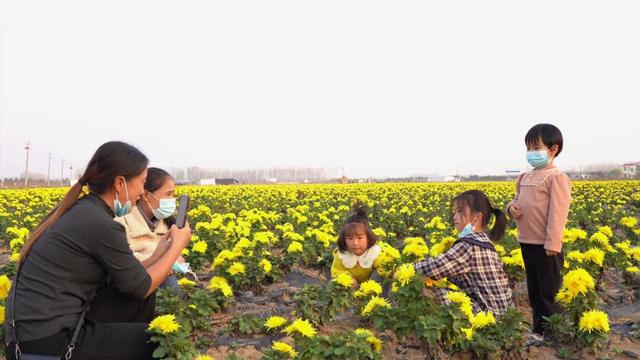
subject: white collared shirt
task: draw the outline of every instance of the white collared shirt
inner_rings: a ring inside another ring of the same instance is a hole
[[[345,268],[350,269],[354,267],[358,264],[363,268],[367,269],[372,268],[374,262],[378,257],[382,249],[377,245],[375,245],[365,251],[362,255],[358,256],[348,251],[343,252],[339,251],[337,253],[338,258],[340,259],[342,263]]]

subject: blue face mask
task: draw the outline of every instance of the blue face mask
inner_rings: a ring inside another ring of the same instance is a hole
[[[192,273],[192,271],[190,268],[190,264],[188,263],[177,263],[177,262],[172,265],[172,270],[175,272],[182,274]]]
[[[474,228],[472,224],[470,223],[469,223],[459,232],[458,237],[458,238],[462,238],[470,234],[474,231]]]
[[[164,199],[160,199],[156,197],[153,193],[149,193],[159,201],[159,207],[155,210],[147,201],[147,203],[151,209],[153,214],[155,218],[160,220],[165,219],[172,215],[176,209],[176,198]]]
[[[549,157],[548,159],[547,151],[543,150],[539,151],[527,151],[527,162],[532,166],[535,168],[538,168],[546,166],[549,162]]]
[[[116,192],[116,197],[114,200],[114,213],[116,217],[121,217],[126,215],[130,212],[132,207],[131,202],[129,198],[127,185],[126,184],[126,179],[123,178],[125,186],[126,201],[124,205],[119,201],[119,195],[117,191]]]

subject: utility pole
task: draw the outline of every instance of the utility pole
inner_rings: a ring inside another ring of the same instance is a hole
[[[51,186],[50,185],[50,181],[51,165],[52,156],[51,153],[49,153],[48,160],[48,165],[47,182],[47,187]]]
[[[28,184],[28,177],[29,159],[29,153],[32,148],[30,146],[30,141],[28,141],[27,144],[24,149],[26,150],[26,157],[25,176],[24,187],[26,188]]]
[[[64,159],[62,159],[61,162],[61,186],[64,186]]]
[[[72,185],[71,182],[73,178],[73,166],[74,165],[70,164],[69,171],[70,171],[69,176],[70,182],[70,186]]]

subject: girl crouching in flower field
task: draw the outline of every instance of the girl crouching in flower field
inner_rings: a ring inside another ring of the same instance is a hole
[[[499,256],[490,240],[497,241],[504,235],[506,224],[505,214],[500,210],[492,207],[488,198],[484,193],[476,190],[462,192],[451,201],[454,225],[459,232],[458,239],[448,251],[434,258],[428,258],[413,265],[415,269],[421,271],[425,276],[434,280],[446,278],[467,294],[471,300],[474,312],[481,311],[490,311],[497,315],[502,314],[514,305],[508,279]],[[437,296],[442,302],[449,303],[446,289],[437,289]],[[486,233],[491,215],[495,215],[495,223],[488,234]]]
[[[371,229],[366,208],[361,205],[356,205],[354,213],[347,217],[341,230],[338,239],[338,245],[333,254],[334,258],[331,268],[331,273],[333,278],[337,278],[340,274],[347,273],[353,278],[353,284],[356,288],[362,283],[370,279],[382,284],[382,279],[377,270],[381,264],[380,254],[382,249],[376,244],[378,240],[376,236]]]

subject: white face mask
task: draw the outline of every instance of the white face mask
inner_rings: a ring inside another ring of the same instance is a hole
[[[160,220],[165,219],[172,215],[176,209],[176,199],[174,198],[164,199],[160,199],[156,197],[153,193],[149,192],[151,195],[159,201],[159,207],[156,209],[154,209],[147,200],[147,203],[151,209],[153,214],[155,218]]]

